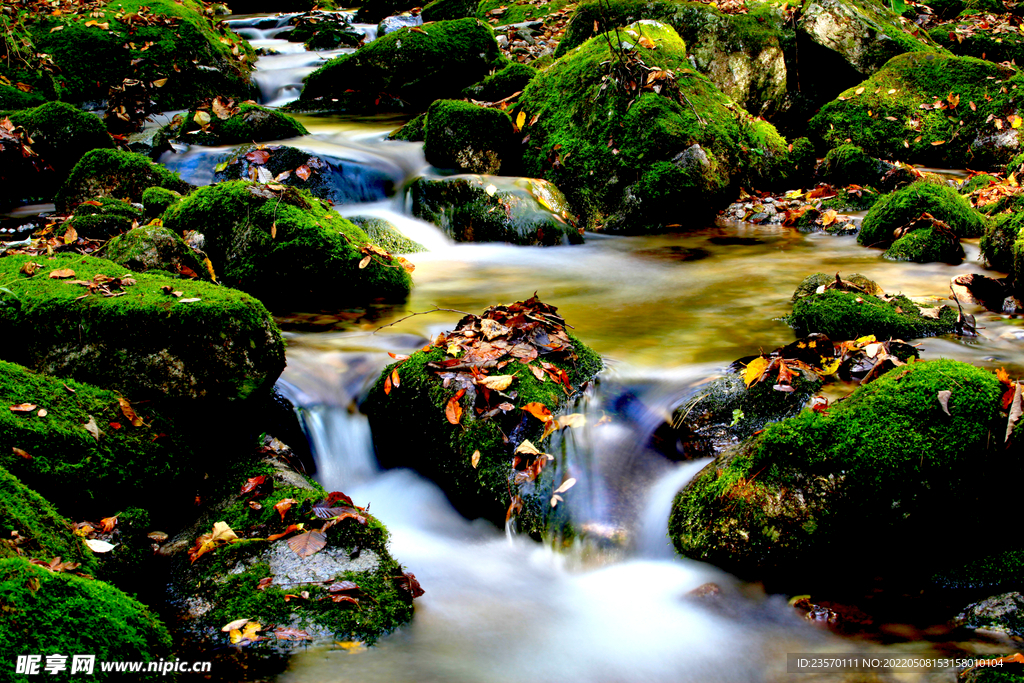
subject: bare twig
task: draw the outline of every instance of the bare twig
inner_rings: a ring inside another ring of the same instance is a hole
[[[459,313],[465,315],[471,315],[468,313],[460,310],[443,308],[435,306],[434,308],[426,311],[419,312],[415,312],[411,314],[385,325],[381,326],[374,330],[372,334],[375,334],[381,330],[388,327],[393,326],[403,321],[415,316],[427,314],[435,312],[450,312]]]

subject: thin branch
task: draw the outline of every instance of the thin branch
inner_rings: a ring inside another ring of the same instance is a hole
[[[415,312],[411,314],[385,325],[381,326],[374,330],[372,334],[375,334],[385,328],[396,325],[401,322],[415,316],[427,314],[435,312],[450,312],[459,313],[465,315],[471,315],[471,314],[460,310],[443,308],[437,307],[436,304],[434,308],[426,311],[419,312]]]

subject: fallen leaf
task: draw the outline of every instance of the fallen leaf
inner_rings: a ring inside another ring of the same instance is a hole
[[[568,427],[573,428],[578,428],[583,427],[586,423],[586,418],[584,414],[580,413],[575,413],[559,417],[557,420],[559,428],[564,428]]]
[[[273,583],[273,577],[267,577],[260,579],[256,587],[256,590],[263,591]]]
[[[70,269],[57,269],[50,272],[49,277],[52,279],[61,279],[73,277],[75,276],[75,272]]]
[[[251,492],[258,487],[264,484],[267,480],[266,475],[259,475],[255,477],[248,478],[245,484],[241,487],[240,494],[244,495]]]
[[[114,549],[116,545],[97,539],[85,539],[86,544],[94,553],[104,553],[109,552]]]
[[[575,478],[569,478],[562,483],[554,492],[556,494],[564,493],[575,485],[577,481]]]
[[[392,389],[392,384],[390,376],[387,376],[385,379],[383,388],[385,395],[389,395]]]
[[[312,640],[312,637],[305,631],[288,627],[290,628],[279,628],[273,632],[276,638],[280,640]]]
[[[400,376],[397,368],[393,368],[390,378],[392,382],[393,387],[398,388],[400,385]]]
[[[99,429],[97,424],[93,416],[89,416],[88,420],[84,427],[94,438],[98,442],[102,433]]]
[[[475,449],[471,457],[471,464],[474,469],[478,467],[481,456],[481,452]],[[16,453],[19,449],[15,449]]]
[[[452,424],[460,424],[463,411],[459,401],[465,393],[465,389],[461,389],[446,403],[445,413],[447,420]]]
[[[299,178],[306,182],[311,176],[312,172],[310,168],[306,165],[302,165],[295,169],[295,173]]]
[[[498,391],[503,391],[509,387],[514,379],[514,375],[498,375],[494,376],[484,377],[477,383],[479,383],[490,389]]]
[[[23,403],[19,404],[13,405],[9,408],[11,412],[20,413],[29,413],[34,411],[38,408],[35,404],[27,403]]]
[[[517,132],[521,130],[526,120],[526,116],[525,112],[521,111],[517,116],[515,123],[515,131]]]
[[[244,618],[242,619],[238,619],[228,623],[221,628],[221,632],[229,632],[233,630],[238,630],[245,626],[251,619]]]
[[[245,159],[254,164],[259,165],[264,165],[269,160],[270,152],[266,150],[253,150],[245,155]]]
[[[298,501],[292,498],[284,498],[272,507],[280,514],[282,521],[284,521],[285,514],[290,510],[291,506],[297,504]]]
[[[34,457],[24,450],[17,447],[12,447],[14,455],[16,455],[25,459],[31,459]]]
[[[1022,400],[1022,386],[1020,382],[1014,384],[1014,395],[1011,404],[1006,433],[1004,438],[1004,442],[1009,440],[1015,426],[1024,411],[1024,406]]]
[[[117,521],[117,515],[111,517],[103,518],[99,521],[102,525],[102,532],[107,533],[111,532],[115,528]]]
[[[140,427],[144,424],[141,418],[137,415],[127,399],[120,397],[118,399],[122,412],[127,420],[135,427]]]
[[[162,87],[167,84],[168,78],[155,79],[157,80],[152,81],[153,86],[158,88]]]
[[[361,259],[358,265],[358,269],[363,269],[367,267],[372,259],[372,255],[368,255]]]
[[[545,423],[549,422],[553,418],[550,409],[542,403],[536,402],[532,402],[522,406],[521,409],[529,413],[539,420]]]
[[[193,119],[200,127],[205,128],[210,124],[211,120],[210,114],[205,111],[197,111],[193,118]]]
[[[316,530],[312,530],[291,538],[287,542],[288,546],[300,557],[304,558],[314,554],[325,547],[327,540],[325,534]]]
[[[747,365],[743,373],[743,379],[747,387],[750,387],[754,382],[758,380],[768,367],[770,363],[768,359],[762,356],[758,356]]]
[[[643,47],[647,49],[655,49],[656,45],[654,41],[649,38],[645,36],[641,35],[639,38],[638,43]]]
[[[48,415],[48,411],[44,408],[38,410],[37,415],[39,417],[45,417]]]

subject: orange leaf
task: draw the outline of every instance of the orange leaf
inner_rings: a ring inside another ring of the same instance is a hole
[[[290,498],[285,498],[287,499],[283,499],[273,506],[274,509],[279,512],[279,513],[283,522],[286,513],[291,507],[298,502],[294,499]]]
[[[396,388],[400,386],[400,378],[399,373],[397,368],[394,368],[391,374],[392,385]]]
[[[546,423],[552,420],[552,415],[550,409],[542,403],[536,402],[532,402],[522,406],[521,410],[528,412],[539,420]]]
[[[23,403],[10,406],[10,411],[18,413],[29,413],[35,411],[37,407],[35,404],[27,403]]]
[[[445,414],[448,421],[452,424],[460,424],[463,411],[461,405],[459,404],[459,400],[465,393],[465,389],[460,389],[447,403],[445,410]]]
[[[298,555],[303,558],[307,557],[317,552],[325,547],[327,542],[326,535],[319,531],[313,530],[294,537],[287,541],[289,547]]]
[[[108,533],[112,531],[115,527],[117,522],[117,515],[110,517],[101,519],[102,529],[103,533]]]
[[[17,447],[12,447],[14,454],[25,459],[32,460],[33,456],[24,450]]]
[[[49,277],[52,279],[60,279],[74,277],[75,275],[74,271],[70,269],[57,269],[50,272]]]
[[[383,389],[386,395],[389,395],[392,389],[392,384],[390,376],[385,378],[384,385]]]
[[[135,412],[129,402],[124,397],[119,397],[118,400],[121,410],[125,417],[133,426],[138,427],[143,426],[143,421]]]

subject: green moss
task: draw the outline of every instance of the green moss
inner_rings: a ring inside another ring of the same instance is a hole
[[[946,334],[952,331],[957,318],[957,312],[947,307],[942,307],[938,320],[921,316],[919,307],[903,295],[898,295],[888,300],[833,289],[799,299],[794,304],[792,314],[786,319],[800,337],[815,332],[821,333],[835,340],[853,339],[872,334],[881,339],[896,338],[907,340],[922,337]]]
[[[161,226],[147,225],[130,230],[113,238],[105,247],[102,253],[104,257],[135,272],[159,271],[209,279],[209,272],[196,253],[183,241],[181,237],[170,230]],[[178,288],[186,287],[179,283]]]
[[[829,151],[818,168],[818,172],[822,179],[834,185],[845,186],[850,184],[871,185],[876,185],[881,175],[879,160],[866,154],[860,147],[852,144],[844,144]]]
[[[168,208],[181,200],[181,194],[173,190],[158,186],[154,186],[145,189],[142,194],[141,201],[144,206],[146,218],[156,218],[162,215]]]
[[[196,121],[197,110],[192,110],[163,128],[158,135],[168,139],[174,139],[191,144],[210,146],[217,146],[278,140],[308,135],[306,128],[292,117],[284,113],[254,104],[244,103],[239,106],[240,111],[224,120],[206,110],[211,119],[205,130]],[[159,140],[155,140],[155,147],[161,147]]]
[[[982,590],[997,591],[1018,588],[1024,572],[1024,549],[1012,547],[970,558],[954,567],[937,573],[933,576],[933,582],[942,588],[957,590]]]
[[[856,192],[852,192],[845,189],[837,189],[835,197],[822,201],[820,206],[821,210],[835,209],[840,212],[866,211],[872,208],[884,195],[870,189],[865,188]],[[829,233],[835,228],[839,227],[839,223],[834,223],[824,230]]]
[[[951,502],[986,460],[997,457],[990,449],[991,432],[999,433],[1001,384],[993,374],[957,361],[941,360],[915,363],[895,369],[830,406],[826,415],[811,411],[766,427],[761,435],[706,467],[675,500],[669,524],[670,534],[679,552],[748,576],[752,574],[782,579],[813,575],[812,559],[826,553],[840,567],[892,564],[894,556],[921,572],[946,552],[929,541],[950,532],[937,521],[963,523],[962,510]],[[861,543],[903,538],[903,543],[888,546],[885,553],[868,552]],[[947,416],[936,397],[940,391],[950,391]]]
[[[192,186],[182,181],[178,175],[154,163],[143,155],[115,150],[92,150],[84,155],[75,166],[54,199],[58,210],[69,211],[83,201],[96,197],[112,197],[138,203],[142,202],[142,194],[148,187],[159,186],[181,193],[187,193]]]
[[[1008,175],[1018,173],[1023,166],[1024,168],[1024,154],[1018,154],[1009,161],[1006,166],[1006,174]]]
[[[451,20],[476,16],[478,0],[434,0],[423,6],[421,13],[424,22],[432,22],[446,20]]]
[[[548,440],[541,442],[542,423],[518,408],[532,402],[542,403],[556,414],[572,407],[564,391],[552,382],[541,382],[523,368],[514,372],[515,380],[505,393],[513,397],[515,409],[487,420],[476,419],[468,395],[460,401],[464,410],[461,424],[453,425],[445,417],[445,406],[456,393],[456,386],[444,387],[441,378],[425,365],[446,358],[445,349],[433,347],[428,351],[416,352],[406,361],[388,366],[371,389],[362,407],[369,418],[379,459],[386,466],[412,467],[434,480],[462,512],[470,517],[483,516],[501,525],[511,501],[509,484],[514,445],[503,437],[518,428],[517,438],[530,440],[543,451]],[[525,512],[520,515],[520,529],[536,536],[549,527],[544,518],[548,511],[555,466],[546,467]],[[554,365],[565,370],[574,389],[593,378],[602,368],[601,358],[576,338],[571,337],[577,357],[575,362],[555,361]],[[394,368],[398,370],[402,384],[385,394],[384,382]],[[471,462],[475,450],[481,454],[476,468]]]
[[[475,19],[467,18],[451,21],[442,21],[412,30],[402,29],[381,37],[353,53],[333,59],[308,77],[301,98],[291,107],[295,109],[364,110],[423,110],[435,99],[457,96],[467,86],[480,80],[493,68],[505,64],[490,28]]]
[[[961,263],[965,256],[963,248],[958,239],[933,228],[925,228],[912,231],[895,241],[884,254],[885,258],[896,261],[910,261],[919,263],[940,262],[955,264]]]
[[[720,92],[708,79],[693,72],[686,57],[685,46],[674,30],[662,24],[646,23],[608,37],[639,44],[639,32],[654,43],[654,48],[635,47],[637,59],[674,71],[676,83],[666,83],[661,93],[645,92],[636,97],[623,91],[610,72],[618,57],[611,54],[605,36],[593,38],[534,78],[521,96],[520,109],[533,120],[523,158],[524,174],[550,180],[566,193],[576,213],[584,216],[587,227],[639,233],[694,220],[694,213],[708,211],[731,195],[725,189],[737,183],[755,183],[772,175],[785,159],[786,145],[773,126],[748,115]]]
[[[394,257],[373,255],[369,264],[360,269],[359,264],[366,255],[361,249],[369,241],[366,233],[305,192],[291,187],[279,194],[259,185],[245,181],[231,181],[199,189],[165,212],[165,227],[178,231],[201,226],[206,239],[204,248],[222,282],[253,294],[273,308],[319,307],[338,307],[372,299],[403,299],[411,287],[411,277]]]
[[[868,154],[885,159],[896,159],[937,166],[982,168],[1005,163],[1015,151],[986,141],[998,132],[988,118],[1004,118],[1015,111],[1013,86],[1022,82],[1012,69],[975,58],[923,53],[911,53],[895,57],[869,79],[843,92],[840,98],[826,104],[810,122],[809,129],[829,146],[836,146],[847,140],[862,147]],[[960,99],[955,109],[947,99],[951,93]]]
[[[1016,213],[995,215],[980,241],[981,256],[989,267],[1004,272],[1013,272],[1013,245],[1017,241],[1024,219],[1024,214]]]
[[[523,64],[514,63],[488,76],[479,82],[468,87],[462,92],[465,97],[485,102],[495,102],[509,97],[523,90],[538,72],[536,68]]]
[[[489,20],[496,16],[496,25],[505,25],[543,19],[571,4],[571,0],[553,0],[538,3],[527,0],[517,0],[513,2],[504,2],[500,0],[481,0],[476,7],[476,17]],[[490,15],[492,11],[501,8],[505,10],[498,15]]]
[[[818,288],[833,283],[836,276],[818,272],[805,278],[794,292],[791,301],[795,302],[799,299],[807,297],[815,293]],[[847,274],[843,279],[860,287],[864,293],[877,296],[885,293],[876,283],[860,273]]]
[[[256,57],[248,43],[204,13],[202,5],[194,0],[113,0],[100,8],[101,16],[68,14],[39,16],[30,28],[38,52],[50,55],[59,70],[57,81],[61,99],[76,102],[104,100],[111,85],[120,85],[124,78],[135,78],[148,82],[166,78],[166,85],[152,90],[158,109],[177,109],[187,107],[198,99],[220,95],[247,99],[256,91],[248,80]],[[125,22],[127,16],[141,12],[146,16],[167,17],[171,23]],[[85,18],[107,24],[109,29],[85,25]]]
[[[171,638],[166,628],[145,606],[106,583],[66,574],[57,574],[19,558],[0,559],[0,607],[5,615],[5,627],[0,630],[0,645],[6,653],[43,654],[59,653],[68,656],[67,665],[70,672],[72,655],[95,654],[96,663],[90,680],[122,680],[122,675],[102,672],[99,662],[144,661],[148,662],[171,657]],[[5,675],[4,680],[17,680]],[[14,666],[12,661],[5,668]]]
[[[416,142],[420,142],[424,141],[425,131],[426,114],[424,113],[416,116],[401,127],[389,134],[388,139]]]
[[[58,513],[51,503],[25,485],[0,466],[0,558],[20,556],[39,559],[48,562],[58,556],[65,562],[80,563],[79,571],[94,575],[96,571],[96,562],[92,552],[86,547],[82,539],[72,532],[70,522]]]
[[[37,107],[45,102],[45,98],[34,92],[27,93],[13,86],[0,83],[0,111],[5,110],[17,110]]]
[[[807,137],[801,137],[796,139],[791,143],[786,164],[783,171],[784,176],[782,182],[788,185],[788,189],[807,187],[811,184],[817,164],[817,156],[814,145]]]
[[[986,223],[984,217],[973,208],[968,201],[950,187],[927,182],[917,182],[882,198],[873,206],[862,223],[857,243],[868,246],[885,246],[892,242],[892,231],[913,221],[924,212],[928,212],[935,218],[948,224],[958,237],[976,237],[985,233]]]
[[[1007,62],[1015,62],[1024,58],[1024,37],[1014,33],[993,31],[991,27],[980,28],[978,21],[972,21],[961,18],[959,22],[943,24],[929,30],[928,35],[937,43],[956,55],[973,57],[998,63]]]
[[[370,216],[356,216],[348,218],[351,222],[364,230],[372,243],[392,253],[399,254],[406,254],[427,251],[426,247],[408,238],[389,222],[383,219]]]
[[[997,183],[1001,181],[998,177],[984,173],[980,173],[973,176],[957,189],[961,195],[966,195],[981,189],[986,188],[992,183]]]
[[[354,17],[354,21],[361,23],[377,23],[388,17],[406,12],[418,6],[414,0],[363,0],[360,5]]]
[[[427,161],[435,166],[469,173],[496,174],[511,165],[513,128],[511,119],[507,113],[498,109],[481,107],[467,102],[452,100],[437,100],[430,105],[424,128],[424,151]]]
[[[125,275],[125,268],[106,260],[87,256],[61,255],[48,258],[13,255],[0,259],[0,286],[12,292],[0,297],[0,357],[46,373],[119,389],[134,399],[153,397],[240,399],[269,390],[284,367],[284,353],[281,335],[263,304],[242,292],[202,282],[182,283],[178,280],[144,273],[134,275],[135,283],[124,287],[124,296],[107,297],[72,282],[46,277],[52,270],[71,269],[76,280],[88,282],[101,275],[116,279]],[[20,270],[24,264],[41,260],[40,272],[31,278]],[[166,286],[186,292],[182,300],[161,290]]]
[[[98,201],[100,205],[80,203],[75,209],[73,215],[66,224],[74,228],[78,235],[95,239],[105,240],[130,230],[132,225],[143,218],[143,214],[138,208],[123,200],[106,197],[101,197],[93,201]]]
[[[1002,14],[1006,12],[1002,0],[929,0],[921,4],[928,6],[942,19],[951,19],[966,11]]]

